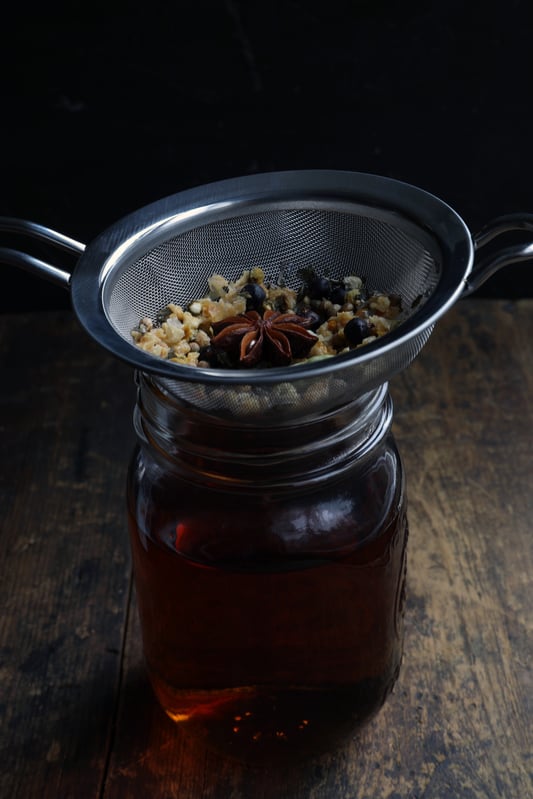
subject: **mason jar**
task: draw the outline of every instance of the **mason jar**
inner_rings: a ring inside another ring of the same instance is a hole
[[[135,582],[147,671],[157,699],[170,718],[213,748],[249,761],[276,756],[320,753],[339,744],[380,709],[398,677],[402,655],[407,531],[404,471],[391,431],[392,409],[387,383],[335,411],[287,422],[212,415],[184,404],[173,392],[170,381],[137,372],[138,398],[133,418],[138,440],[129,468],[127,497]]]

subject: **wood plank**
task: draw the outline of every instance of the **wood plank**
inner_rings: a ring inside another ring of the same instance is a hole
[[[131,373],[106,356],[81,333],[70,312],[61,314],[25,315],[0,318],[0,368],[2,376],[1,466],[0,515],[1,523],[0,596],[1,686],[0,793],[1,797],[80,799],[98,796],[103,778],[111,739],[120,672],[123,635],[129,599],[130,561],[124,514],[124,481],[126,461],[133,443],[131,412],[134,396]]]
[[[104,799],[160,797],[227,799],[349,799],[396,799],[420,796],[430,799],[521,797],[531,795],[531,743],[528,730],[531,692],[531,621],[528,602],[533,572],[533,550],[530,536],[533,410],[531,386],[533,302],[513,303],[469,300],[459,304],[440,324],[424,351],[407,372],[395,378],[391,387],[395,403],[395,432],[408,475],[411,532],[408,579],[407,628],[404,664],[398,686],[379,716],[342,750],[305,765],[252,770],[206,751],[202,745],[186,738],[156,707],[143,674],[137,622],[132,614],[125,664],[124,692]]]

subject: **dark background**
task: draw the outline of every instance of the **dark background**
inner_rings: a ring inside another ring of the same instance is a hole
[[[305,168],[335,168],[377,173],[416,184],[447,201],[463,218],[473,233],[495,216],[516,211],[533,211],[532,6],[530,0],[495,2],[389,2],[361,0],[350,2],[257,2],[242,0],[109,3],[28,6],[20,2],[2,29],[0,213],[40,222],[86,243],[125,214],[162,197],[204,182],[262,171]],[[68,307],[69,293],[4,265],[0,311]],[[510,267],[486,283],[477,296],[512,297],[533,296],[532,264]],[[46,258],[61,266],[61,258],[47,249]],[[4,247],[20,243],[0,234]],[[44,257],[39,245],[31,244],[32,253]]]

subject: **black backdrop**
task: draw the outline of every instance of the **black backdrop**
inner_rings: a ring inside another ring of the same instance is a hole
[[[335,168],[377,173],[414,183],[442,198],[458,211],[473,232],[497,214],[533,210],[532,6],[529,0],[509,0],[501,3],[458,0],[398,3],[366,0],[330,2],[227,0],[124,2],[103,3],[29,6],[20,2],[2,28],[0,214],[32,219],[85,242],[127,213],[161,197],[204,182],[261,171],[304,168]],[[67,307],[68,293],[4,265],[0,311]],[[533,265],[514,266],[491,279],[478,294],[514,298],[533,295]]]

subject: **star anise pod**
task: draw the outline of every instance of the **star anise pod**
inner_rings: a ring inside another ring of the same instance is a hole
[[[306,329],[312,324],[312,319],[292,313],[282,313],[267,309],[262,316],[256,311],[251,311],[225,319],[212,325],[215,335],[211,342],[213,348],[238,355],[240,366],[251,367],[262,361],[277,366],[288,365],[295,358],[305,357],[318,338],[315,334]]]

